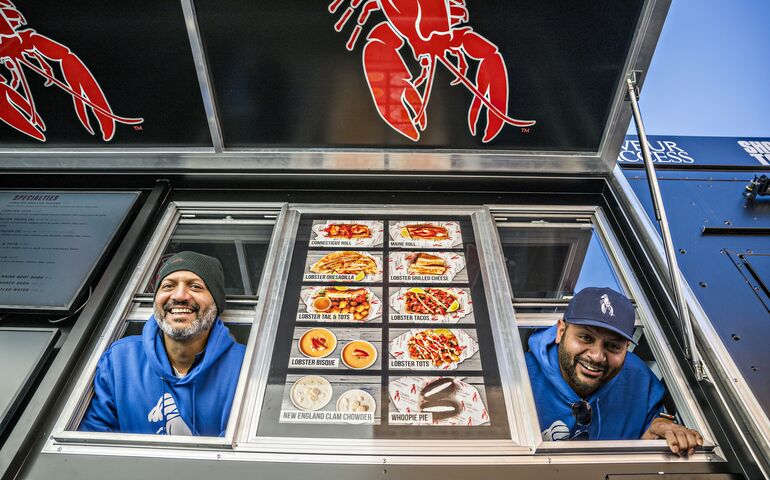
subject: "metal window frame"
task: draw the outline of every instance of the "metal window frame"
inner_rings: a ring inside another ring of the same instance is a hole
[[[562,210],[556,206],[536,207],[536,212],[542,209],[561,212],[570,212],[579,218],[583,215],[589,215],[595,232],[615,274],[624,291],[636,304],[637,320],[640,324],[674,401],[684,422],[698,430],[704,438],[704,448],[691,457],[690,461],[707,461],[724,460],[721,451],[714,442],[714,436],[677,361],[655,316],[637,278],[623,252],[619,242],[602,208],[597,206],[571,207]],[[574,454],[580,452],[610,452],[614,451],[641,452],[668,451],[664,440],[649,441],[613,441],[541,442],[537,448],[537,454]],[[492,210],[499,215],[515,215],[529,210],[530,206],[513,207],[507,206],[493,206]],[[514,306],[517,301],[512,297]],[[549,299],[543,299],[547,304]]]
[[[141,296],[142,288],[146,284],[183,214],[193,212],[225,213],[251,215],[258,215],[268,211],[277,217],[268,249],[268,254],[259,293],[263,293],[268,282],[264,278],[272,261],[272,250],[276,248],[283,216],[286,209],[286,203],[233,203],[219,204],[212,202],[170,202],[157,225],[154,232],[134,270],[124,292],[117,303],[99,339],[89,354],[89,358],[78,378],[71,394],[58,418],[42,452],[62,452],[62,445],[70,445],[79,453],[91,453],[96,445],[112,445],[135,451],[152,450],[157,447],[207,448],[217,450],[232,448],[238,415],[242,405],[242,397],[249,371],[249,361],[255,349],[255,327],[250,333],[227,427],[224,437],[195,437],[93,432],[81,432],[76,429],[91,399],[94,373],[101,355],[124,332],[127,319],[135,315],[138,308],[136,300],[137,295]],[[254,325],[258,325],[262,302],[258,302],[254,311]]]
[[[417,450],[423,453],[415,463],[429,464],[449,455],[466,455],[470,447],[483,451],[487,455],[531,455],[536,440],[535,431],[530,428],[531,423],[527,411],[534,415],[534,403],[528,404],[515,387],[525,381],[521,370],[512,368],[513,364],[523,362],[523,354],[517,332],[503,320],[503,312],[510,307],[510,302],[496,285],[501,282],[500,270],[505,268],[501,258],[496,228],[488,209],[483,206],[413,206],[422,215],[468,215],[475,230],[481,274],[486,286],[486,295],[506,405],[511,436],[510,440],[477,440],[470,442],[459,440],[435,440],[428,443],[422,440],[363,439],[325,439],[321,446],[316,438],[274,437],[257,436],[257,432],[265,393],[272,351],[266,348],[252,362],[260,368],[251,380],[250,391],[246,398],[247,407],[242,411],[243,423],[247,428],[242,428],[235,451],[257,453],[288,454],[293,458],[307,451],[324,454],[322,462],[333,463],[341,461],[353,450],[359,456],[373,455],[400,456],[412,454]],[[288,252],[293,246],[301,214],[362,215],[375,213],[383,215],[401,215],[409,209],[409,205],[390,206],[386,205],[338,205],[290,204],[282,241]],[[260,345],[273,345],[278,327],[282,299],[277,294],[269,315],[263,319]],[[286,282],[291,258],[287,254],[284,264],[276,272],[271,283],[279,290]],[[517,356],[515,360],[507,359],[512,353]]]

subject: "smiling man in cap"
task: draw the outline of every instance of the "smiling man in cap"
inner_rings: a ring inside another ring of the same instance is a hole
[[[634,310],[630,301],[623,295],[611,289],[590,287],[582,290],[572,298],[562,318],[552,327],[534,333],[529,340],[530,351],[526,355],[527,364],[543,436],[546,441],[571,440],[602,440],[665,439],[671,451],[680,455],[694,453],[695,448],[703,444],[703,439],[698,432],[677,424],[674,417],[663,412],[662,402],[666,389],[640,358],[628,350],[630,343],[634,342]]]
[[[126,337],[112,344],[99,360],[94,380],[94,396],[80,426],[80,430],[131,433],[222,436],[225,430],[244,354],[245,347],[235,342],[219,317],[226,307],[223,268],[216,258],[194,252],[180,252],[168,259],[160,268],[155,288],[154,313],[145,325],[141,336]]]

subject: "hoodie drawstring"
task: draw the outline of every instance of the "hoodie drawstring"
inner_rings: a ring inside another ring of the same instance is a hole
[[[197,435],[196,420],[196,389],[197,381],[192,384],[193,389],[192,390],[192,430],[194,435]]]
[[[594,438],[601,438],[602,423],[601,422],[600,402],[600,398],[596,397],[595,407],[593,415],[596,423],[597,432]]]
[[[167,391],[166,388],[166,381],[162,376],[160,378],[162,385],[161,407],[162,417],[162,426],[164,434],[168,434],[167,429],[166,431],[167,421],[165,409],[165,399]]]

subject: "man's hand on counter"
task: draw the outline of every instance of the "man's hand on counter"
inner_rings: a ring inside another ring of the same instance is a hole
[[[651,424],[647,431],[642,435],[642,440],[648,440],[665,439],[672,453],[682,456],[694,454],[696,447],[703,445],[703,438],[698,432],[663,418],[656,418]]]

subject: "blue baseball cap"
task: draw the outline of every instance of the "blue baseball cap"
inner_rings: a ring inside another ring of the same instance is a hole
[[[588,287],[575,294],[564,313],[564,321],[573,324],[600,327],[614,332],[635,343],[633,338],[635,319],[634,308],[630,300],[623,295],[609,288]]]

